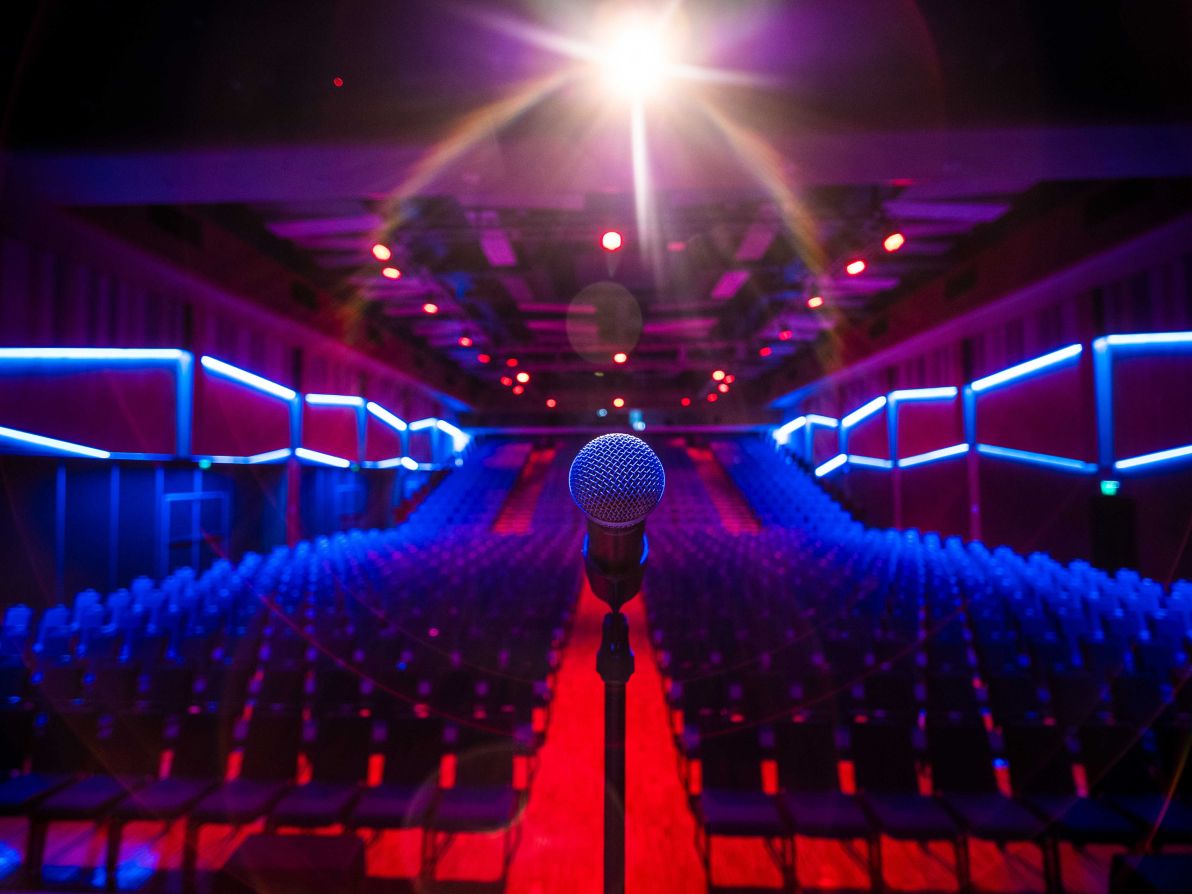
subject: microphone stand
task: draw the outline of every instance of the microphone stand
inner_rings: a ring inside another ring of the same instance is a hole
[[[583,554],[587,576],[594,593],[613,609],[604,616],[601,645],[597,655],[596,668],[605,683],[604,773],[605,777],[603,894],[625,894],[625,778],[626,684],[635,670],[634,657],[629,644],[627,619],[619,609],[640,591],[648,556],[648,544],[643,534],[640,560],[628,572],[609,573],[589,555],[589,536],[584,540]]]

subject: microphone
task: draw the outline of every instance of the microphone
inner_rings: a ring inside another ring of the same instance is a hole
[[[643,440],[626,434],[608,434],[594,439],[582,448],[570,467],[568,484],[573,500],[586,517],[588,532],[583,545],[586,572],[593,591],[616,612],[640,590],[648,553],[648,541],[645,536],[645,519],[658,503],[665,489],[665,472],[657,456]]]

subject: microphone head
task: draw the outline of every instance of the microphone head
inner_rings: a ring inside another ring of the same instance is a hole
[[[624,434],[608,434],[596,438],[583,447],[573,462],[569,474],[569,489],[575,503],[588,518],[600,525],[612,528],[630,527],[644,520],[659,502],[665,487],[665,472],[656,454],[639,438]]]

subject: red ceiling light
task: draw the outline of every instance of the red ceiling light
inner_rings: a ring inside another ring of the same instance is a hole
[[[784,330],[779,333],[780,340],[788,340],[792,338],[793,334],[791,330]]]
[[[477,354],[477,360],[485,365],[491,361],[491,357],[488,355],[483,353]]]
[[[518,395],[524,393],[524,386],[520,385],[516,385],[513,389],[513,394]]]
[[[516,380],[520,383],[524,384],[529,382],[530,376],[528,373],[523,371],[524,372],[519,372],[516,376]]]
[[[850,275],[857,275],[863,272],[866,268],[866,264],[864,260],[858,259],[847,264],[845,268],[846,272]]]
[[[340,87],[344,84],[342,78],[337,77],[333,79],[333,83],[336,87]]]
[[[730,374],[725,376],[724,382],[728,384],[732,384],[735,380],[735,376]]]
[[[883,246],[887,252],[895,252],[904,246],[905,242],[905,238],[903,234],[899,233],[893,233],[887,237],[883,242]]]
[[[398,268],[392,267],[386,267],[382,269],[382,275],[387,278],[395,280],[400,278],[402,274]]]
[[[691,405],[691,399],[687,397],[681,398],[681,405],[685,407]]]
[[[807,304],[808,307],[814,309],[820,307],[825,303],[821,296],[814,296],[808,299]]]
[[[714,402],[718,399],[718,395],[715,393],[711,393],[707,395],[707,400],[710,402]]]
[[[430,302],[426,302],[422,307],[423,311],[428,314],[434,314],[438,313],[439,309],[437,305]]]
[[[625,403],[624,399],[618,397],[613,399],[613,403],[614,407],[619,408],[624,407]]]
[[[621,364],[625,363],[627,360],[627,354],[622,352],[617,352],[613,357],[614,363]]]
[[[726,383],[722,383],[717,386],[720,393],[726,393],[729,391],[729,387]]]
[[[672,241],[667,244],[668,251],[675,252],[683,252],[686,248],[686,244],[682,241]]]
[[[722,370],[717,369],[712,374],[712,378],[717,381],[724,380],[726,373]]]
[[[769,346],[763,346],[759,351],[759,355],[763,357],[768,357],[773,352]]]
[[[507,367],[513,368],[518,366],[518,360],[515,358],[509,358],[506,362]]]
[[[507,387],[513,385],[513,379],[507,376],[505,376],[500,379],[500,383]]]
[[[465,336],[461,336],[458,340],[458,344],[463,347],[468,347],[472,346],[473,342],[469,337]]]
[[[552,399],[547,399],[546,404],[547,407],[552,409],[556,407],[557,403],[555,399],[551,398]]]
[[[371,250],[374,257],[380,261],[386,261],[390,259],[392,254],[389,248],[381,243],[378,243],[373,245]]]
[[[610,252],[618,250],[622,247],[623,242],[621,234],[613,229],[604,233],[601,238],[601,244],[604,249]]]

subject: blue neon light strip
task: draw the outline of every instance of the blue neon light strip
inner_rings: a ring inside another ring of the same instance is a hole
[[[1174,332],[1110,335],[1104,338],[1111,347],[1139,347],[1185,345],[1192,345],[1192,332]]]
[[[42,361],[46,360],[115,362],[119,363],[170,362],[177,362],[190,356],[187,352],[177,349],[70,348],[66,347],[9,347],[0,349],[0,360],[29,360]]]
[[[306,394],[305,399],[306,403],[313,406],[325,406],[346,407],[358,409],[365,407],[365,402],[363,398],[357,396],[324,394]]]
[[[29,446],[38,447],[59,454],[104,459],[109,459],[112,454],[107,451],[4,427],[0,427],[0,439],[8,440]]]
[[[387,469],[399,467],[412,471],[416,471],[424,467],[410,457],[396,457],[388,459],[365,464],[367,468],[383,469]],[[432,468],[428,463],[425,468]]]
[[[983,444],[977,444],[976,449],[979,454],[991,456],[1013,461],[1084,474],[1094,473],[1099,469],[1096,464],[1068,458]]]
[[[853,412],[845,416],[840,423],[841,427],[847,429],[857,424],[877,412],[887,405],[887,399],[884,395],[869,402]]]
[[[808,425],[818,425],[833,428],[838,428],[839,422],[837,419],[816,414],[807,414],[805,417]]]
[[[971,445],[964,443],[901,459],[897,463],[899,468],[907,468],[967,454]]]
[[[890,460],[860,455],[853,455],[851,454],[847,456],[849,465],[856,465],[887,470],[892,469],[894,464]]]
[[[343,458],[334,456],[311,450],[307,448],[299,447],[294,452],[297,457],[307,461],[329,466],[340,468],[348,468],[352,465],[351,461]]]
[[[784,445],[790,442],[790,434],[807,424],[807,420],[805,416],[801,416],[786,423],[772,432],[773,439],[780,445]]]
[[[294,401],[298,396],[295,391],[279,384],[241,369],[209,356],[203,356],[200,361],[201,365],[209,373],[232,380],[274,397],[287,401]]]
[[[924,401],[954,399],[958,393],[958,389],[954,386],[932,388],[914,389],[902,389],[891,392],[888,396],[888,401],[892,404],[904,401]]]
[[[455,426],[443,420],[437,420],[437,428],[441,431],[449,435],[452,439],[454,452],[459,452],[465,449],[471,437]]]
[[[983,392],[1061,363],[1079,356],[1083,349],[1083,344],[1074,344],[975,381],[971,385],[972,390],[977,393]]]
[[[842,453],[835,456],[815,469],[814,473],[817,478],[825,476],[845,464],[848,459],[847,455]]]
[[[406,431],[409,427],[403,420],[391,413],[383,407],[375,402],[369,401],[366,405],[367,411],[375,417],[399,432]]]
[[[409,424],[409,431],[417,431],[428,428],[436,427],[438,420],[432,417],[419,420]]]
[[[1153,464],[1167,462],[1192,456],[1192,445],[1180,447],[1117,461],[1113,464],[1116,470],[1126,470]]]

